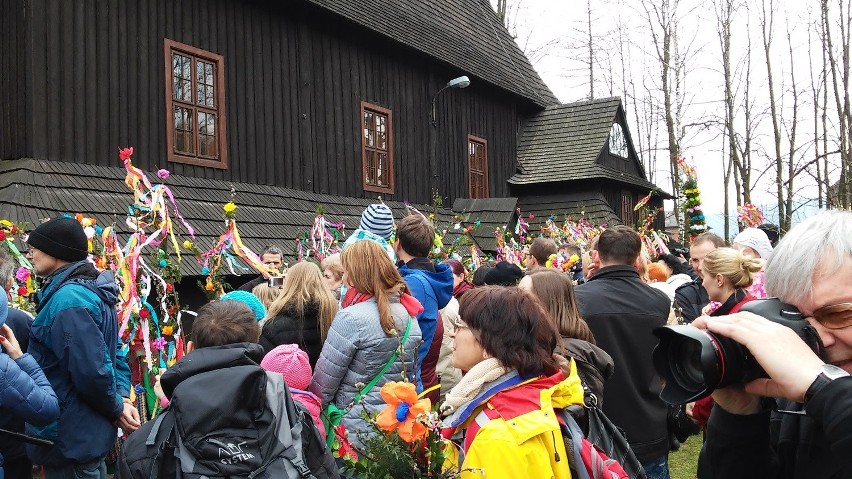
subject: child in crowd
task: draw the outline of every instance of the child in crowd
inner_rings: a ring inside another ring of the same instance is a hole
[[[349,246],[358,241],[366,239],[377,242],[386,252],[393,263],[397,260],[394,248],[390,246],[389,242],[394,230],[394,218],[391,209],[383,203],[378,203],[367,206],[362,214],[358,230],[354,230],[345,242],[342,248],[344,250]]]
[[[316,426],[325,438],[326,432],[320,416],[321,410],[321,402],[317,396],[307,390],[310,383],[313,372],[306,352],[302,350],[295,344],[284,344],[274,348],[265,355],[260,365],[265,370],[281,374],[290,389],[291,394],[294,400],[302,404],[309,412]]]
[[[268,311],[269,308],[274,301],[281,293],[281,287],[270,287],[267,281],[256,286],[252,289],[251,293],[256,296]]]

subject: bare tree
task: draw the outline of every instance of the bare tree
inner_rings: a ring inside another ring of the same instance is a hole
[[[842,208],[850,209],[850,162],[852,139],[852,114],[850,110],[849,76],[850,70],[850,32],[852,28],[852,3],[848,0],[837,0],[838,11],[831,13],[828,0],[822,0],[821,5],[823,29],[823,47],[827,53],[834,96],[838,119],[840,151],[840,177],[837,188],[837,205]],[[839,29],[839,52],[835,51],[835,41],[832,33],[834,29]],[[837,20],[833,28],[832,19]],[[839,62],[837,56],[838,52],[840,57]]]
[[[678,120],[675,115],[675,106],[673,100],[673,86],[671,81],[673,76],[673,52],[677,34],[676,27],[677,12],[679,0],[673,0],[649,1],[643,0],[642,4],[649,25],[660,70],[661,88],[663,96],[663,112],[668,138],[669,167],[670,169],[672,190],[675,195],[674,207],[679,226],[681,223],[677,193],[680,190],[677,159],[680,154],[680,148],[678,140]]]

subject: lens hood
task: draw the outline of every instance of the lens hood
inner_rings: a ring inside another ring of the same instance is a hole
[[[655,328],[653,332],[660,340],[653,352],[654,367],[665,383],[660,398],[670,404],[682,404],[694,401],[711,394],[725,375],[725,360],[716,336],[690,325],[672,325]]]

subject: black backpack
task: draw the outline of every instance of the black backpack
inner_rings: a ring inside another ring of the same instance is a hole
[[[245,364],[198,373],[185,379],[174,389],[169,407],[155,419],[141,428],[127,440],[119,463],[118,478],[258,478],[290,478],[319,479],[339,477],[334,460],[306,410],[294,401],[282,376],[274,373],[268,373],[255,364]]]

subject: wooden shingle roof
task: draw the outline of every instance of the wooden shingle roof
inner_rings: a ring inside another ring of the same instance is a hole
[[[518,185],[577,180],[598,179],[607,179],[638,186],[644,189],[661,192],[660,188],[642,177],[631,175],[597,163],[597,159],[608,142],[610,130],[621,104],[621,99],[616,97],[568,104],[548,106],[545,110],[530,118],[523,128],[518,146],[518,172],[509,179],[510,183]]]
[[[529,232],[539,231],[551,216],[558,226],[563,224],[568,216],[576,220],[582,217],[596,225],[614,225],[621,224],[619,217],[610,206],[601,192],[580,192],[548,195],[526,196],[519,199],[518,204],[522,215],[529,224]],[[528,215],[534,216],[531,220]]]
[[[478,78],[525,98],[540,106],[554,105],[559,102],[540,77],[503,24],[487,0],[382,0],[306,0],[310,3],[332,12],[356,24],[459,69],[464,74]]]
[[[165,181],[173,193],[180,212],[196,232],[196,243],[202,251],[212,247],[224,231],[222,207],[229,199],[231,188],[236,191],[237,223],[243,243],[258,254],[269,244],[281,246],[286,261],[296,262],[295,239],[313,224],[317,208],[323,205],[328,221],[345,223],[347,235],[358,227],[361,213],[372,200],[319,194],[272,186],[240,183],[172,175]],[[125,223],[128,206],[133,200],[132,191],[124,184],[125,172],[124,167],[107,167],[41,160],[23,159],[0,162],[0,218],[35,227],[45,219],[68,213],[83,213],[93,217],[103,226],[115,224],[122,242],[128,238],[129,230]],[[423,213],[436,213],[436,222],[449,223],[454,217],[450,211],[415,205]],[[190,257],[181,262],[183,275],[200,275],[200,266]],[[399,202],[386,202],[398,220],[406,214],[405,204]],[[175,227],[183,232],[183,228],[175,218]],[[157,180],[156,175],[149,172],[148,177],[153,181]],[[451,242],[456,235],[448,231],[448,238]],[[256,274],[250,270],[241,273]]]
[[[476,220],[480,222],[479,226],[475,227],[469,235],[482,251],[493,252],[497,249],[495,229],[505,227],[514,227],[516,219],[517,198],[495,198],[475,199],[459,198],[454,201],[452,209],[456,214],[464,219],[463,225],[475,224]]]

